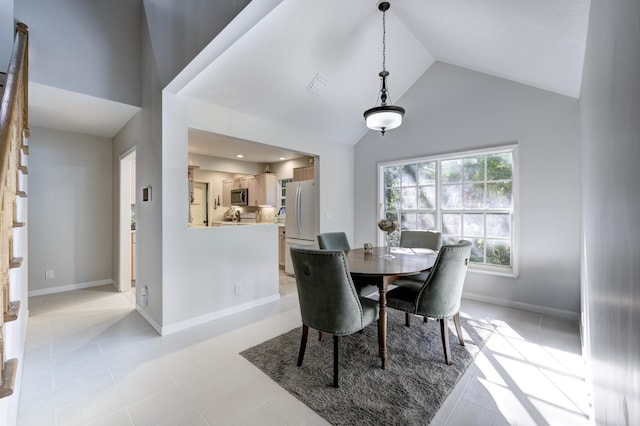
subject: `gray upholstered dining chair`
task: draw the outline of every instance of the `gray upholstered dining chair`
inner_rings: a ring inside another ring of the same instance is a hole
[[[376,301],[359,296],[352,281],[344,252],[340,250],[324,250],[308,249],[291,247],[290,251],[293,264],[303,326],[303,330],[297,364],[301,367],[304,357],[309,327],[333,335],[333,387],[339,387],[338,372],[339,336],[349,335],[360,331],[378,319],[378,305]]]
[[[446,364],[451,365],[451,356],[448,333],[448,318],[453,317],[460,345],[464,346],[460,323],[459,312],[463,287],[471,251],[472,243],[461,239],[458,244],[442,246],[427,278],[423,284],[413,283],[405,283],[387,292],[387,307],[397,309],[405,312],[406,325],[410,326],[410,314],[420,315],[426,318],[439,319]]]
[[[408,230],[401,231],[399,245],[400,247],[417,248],[424,248],[438,251],[442,245],[442,237],[440,232],[436,231]]]
[[[437,251],[442,247],[442,237],[440,232],[436,231],[410,230],[403,230],[400,235],[399,246],[405,248],[416,248],[429,249]],[[429,270],[417,274],[403,277],[393,284],[398,285],[414,282],[424,283],[428,275]]]
[[[350,245],[347,237],[344,232],[328,232],[326,233],[322,233],[317,235],[318,244],[320,249],[337,250],[345,251],[350,250]],[[361,296],[365,296],[377,291],[379,286],[372,284],[360,279],[355,279],[354,284],[358,292]]]
[[[346,235],[344,232],[325,232],[317,235],[318,244],[320,249],[341,250],[345,251],[350,249],[350,245]]]

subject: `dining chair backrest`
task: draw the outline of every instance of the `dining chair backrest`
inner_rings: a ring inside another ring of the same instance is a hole
[[[363,318],[363,310],[355,287],[352,281],[344,252],[340,250],[322,250],[291,247],[290,252],[293,265],[300,307],[302,322],[311,328],[335,335],[348,335],[360,330],[367,325]]]
[[[442,245],[442,240],[441,233],[436,231],[403,230],[400,234],[399,246],[407,248],[424,248],[438,251]]]
[[[320,249],[339,250],[344,250],[342,251],[350,250],[350,245],[346,235],[344,232],[328,232],[317,235],[318,244]]]
[[[457,245],[445,245],[441,247],[435,262],[418,296],[416,314],[436,318],[447,318],[459,312],[463,287],[472,248],[471,242],[461,239]]]

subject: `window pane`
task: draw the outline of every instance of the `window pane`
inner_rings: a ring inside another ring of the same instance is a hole
[[[416,185],[417,181],[417,164],[412,164],[410,165],[406,165],[402,166],[402,186],[412,186]]]
[[[410,213],[402,212],[401,215],[401,229],[404,230],[414,230],[418,229],[417,226],[417,218],[415,213]]]
[[[464,214],[463,219],[463,234],[466,238],[468,236],[479,237],[484,237],[484,214]]]
[[[464,177],[465,181],[484,181],[485,179],[484,160],[484,156],[475,157],[469,158],[464,159]]]
[[[486,217],[486,233],[487,237],[496,237],[509,238],[511,237],[510,220],[510,216],[507,214],[488,214]]]
[[[512,180],[512,153],[503,153],[501,154],[496,154],[487,156],[487,180]]]
[[[423,230],[435,230],[435,215],[432,213],[420,213],[416,215],[417,219],[417,224],[416,229]]]
[[[417,207],[417,187],[411,187],[407,188],[402,188],[402,195],[401,210],[415,210]]]
[[[385,192],[385,196],[386,208],[389,209],[393,207],[394,208],[397,206],[400,201],[400,191],[397,189],[386,189]]]
[[[470,261],[472,262],[485,263],[484,254],[484,239],[480,238],[471,239],[472,244],[472,248],[470,257]],[[470,239],[464,238],[468,240]]]
[[[512,182],[502,182],[498,183],[487,183],[487,208],[510,208],[512,204]]]
[[[442,238],[442,244],[445,245],[453,244],[457,244],[459,240],[463,239],[460,235],[444,235],[443,233]]]
[[[480,184],[464,184],[464,208],[484,208],[484,183]]]
[[[462,214],[443,214],[443,234],[452,235],[462,235]]]
[[[493,240],[487,239],[487,263],[504,266],[511,266],[511,258],[510,245],[508,241],[502,240]]]
[[[436,197],[435,186],[420,186],[418,189],[419,198],[418,203],[418,209],[434,209],[436,204]]]
[[[447,209],[458,209],[462,207],[462,185],[442,185],[442,208]]]
[[[418,163],[418,184],[422,185],[429,184],[435,184],[435,171],[436,169],[434,160],[431,162]]]
[[[461,182],[462,174],[462,160],[458,159],[459,160],[449,160],[441,162],[441,174],[443,183],[454,183]]]
[[[390,166],[384,168],[384,184],[385,188],[396,187],[400,186],[400,166]]]

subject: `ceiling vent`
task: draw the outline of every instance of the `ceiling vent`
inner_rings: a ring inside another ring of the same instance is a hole
[[[307,84],[306,90],[310,93],[316,96],[320,96],[326,89],[328,82],[326,78],[317,72],[315,75],[308,85]]]

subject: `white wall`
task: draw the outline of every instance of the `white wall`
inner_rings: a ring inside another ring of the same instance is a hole
[[[29,160],[30,164],[29,213],[29,284],[30,294],[38,294],[71,288],[112,282],[112,143],[110,139],[34,127],[31,131]],[[45,270],[54,270],[55,279],[45,280]]]
[[[233,179],[235,175],[230,173],[208,170],[200,168],[194,171],[194,182],[204,182],[209,184],[209,195],[208,212],[209,224],[213,221],[222,221],[225,212],[229,208],[222,205],[223,200],[223,180],[229,179]],[[218,196],[220,201],[221,205],[214,207],[214,201],[218,201]]]
[[[519,151],[518,184],[520,203],[517,215],[519,234],[519,277],[513,278],[468,272],[464,293],[489,300],[576,318],[579,310],[579,128],[578,101],[573,99],[443,63],[435,63],[398,102],[407,109],[403,125],[383,136],[370,131],[356,146],[355,176],[356,196],[356,247],[367,241],[375,241],[379,233],[376,226],[377,166],[379,162],[489,147],[501,144],[517,142]]]
[[[30,81],[132,105],[140,105],[140,28],[141,2],[128,0],[94,1],[60,0],[15,0],[15,17],[30,26]]]
[[[186,172],[188,162],[187,145],[187,129],[191,127],[244,139],[273,145],[297,151],[315,153],[320,157],[319,203],[321,214],[320,229],[342,229],[350,235],[353,230],[353,147],[315,138],[259,119],[215,106],[166,93],[163,98],[163,252],[163,291],[164,309],[163,328],[172,329],[208,318],[217,313],[255,301],[267,301],[278,292],[278,238],[276,225],[260,225],[236,228],[187,229],[188,214]],[[236,281],[251,286],[251,294],[233,296],[233,285]],[[344,215],[333,214],[331,219],[327,219],[325,211],[344,211]],[[251,268],[245,267],[250,258]],[[330,172],[322,173],[325,166]]]
[[[640,39],[640,2],[633,0],[616,1],[592,0],[581,96],[582,154],[583,267],[582,271],[583,321],[585,340],[584,354],[588,364],[593,386],[592,394],[596,425],[640,425],[640,336],[638,332],[640,321],[640,244],[639,240],[640,204],[638,185],[640,181],[640,53],[638,46]]]
[[[4,73],[8,68],[9,60],[13,47],[15,29],[14,20],[14,0],[0,0],[0,68]]]

